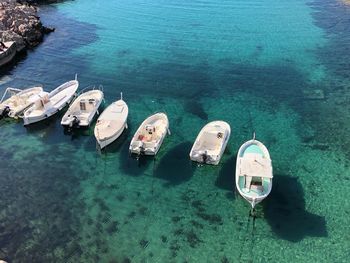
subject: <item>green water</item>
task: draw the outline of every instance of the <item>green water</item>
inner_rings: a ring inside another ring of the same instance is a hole
[[[60,125],[61,114],[40,124],[24,128],[20,121],[0,120],[0,154],[2,162],[0,168],[0,257],[10,262],[347,262],[350,231],[348,224],[350,204],[344,193],[350,192],[349,149],[349,78],[348,67],[349,55],[345,48],[350,42],[348,22],[349,9],[334,1],[276,1],[272,0],[226,1],[139,0],[101,1],[76,0],[41,8],[40,15],[45,24],[57,27],[55,33],[49,35],[42,44],[20,60],[0,72],[0,92],[8,86],[21,87],[41,83],[49,90],[78,74],[82,88],[91,85],[103,85],[107,105],[118,98],[121,91],[129,107],[129,128],[118,141],[101,153],[97,151],[92,128],[66,135]],[[250,205],[233,189],[236,154],[241,144],[252,138],[252,133],[269,148],[274,170],[273,189],[268,198],[258,205],[255,219],[249,216]],[[232,130],[227,149],[218,166],[199,166],[189,161],[189,152],[200,129],[208,122],[218,119],[228,122]],[[166,111],[170,122],[171,135],[166,138],[156,158],[142,158],[138,161],[129,157],[128,148],[132,136],[143,119],[157,111]],[[321,89],[326,98],[319,100],[311,97]]]

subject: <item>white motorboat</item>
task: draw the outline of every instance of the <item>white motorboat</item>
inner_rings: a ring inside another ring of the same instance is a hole
[[[192,148],[190,152],[190,159],[197,162],[202,163],[216,165],[219,163],[227,145],[230,136],[231,130],[229,124],[223,121],[214,121],[205,125],[199,133]]]
[[[270,155],[266,147],[260,141],[256,140],[254,135],[253,139],[246,142],[241,146],[237,154],[236,171],[235,179],[236,183],[236,187],[241,196],[247,200],[251,205],[254,210],[255,205],[259,203],[267,197],[271,191],[272,187],[273,170]]]
[[[19,116],[25,110],[33,104],[40,99],[40,95],[43,91],[42,87],[34,87],[22,90],[11,88],[7,88],[3,96],[0,101],[0,116],[5,117],[10,117],[15,118]],[[9,97],[6,99],[4,98]]]
[[[78,96],[73,102],[63,117],[61,121],[61,125],[72,128],[86,127],[90,125],[101,104],[104,95],[101,90],[91,90],[86,92],[85,92]]]
[[[147,155],[156,155],[167,133],[171,134],[170,133],[169,128],[169,124],[168,119],[166,114],[162,113],[157,113],[152,115],[142,122],[140,126],[132,139],[129,149],[130,152],[135,154],[142,155],[140,154]]]
[[[121,95],[121,99],[112,103],[112,104],[107,107],[99,117],[96,123],[95,127],[94,132],[97,142],[101,149],[112,143],[114,141],[121,135],[125,128],[127,128],[128,106],[122,98],[122,93]]]
[[[49,93],[47,92],[40,96],[40,100],[36,101],[31,107],[24,112],[23,121],[24,119],[24,125],[27,125],[41,121],[53,115],[62,109],[71,102],[79,86],[79,83],[77,79],[65,83],[61,85]]]
[[[8,63],[13,59],[16,54],[17,50],[16,42],[12,41],[7,41],[9,42],[0,42],[0,67]]]

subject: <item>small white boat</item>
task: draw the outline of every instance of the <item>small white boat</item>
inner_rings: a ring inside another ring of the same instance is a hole
[[[122,98],[122,93],[121,95],[121,99],[112,103],[112,104],[107,107],[99,117],[96,123],[95,127],[94,132],[97,142],[101,149],[112,143],[114,141],[121,135],[125,128],[127,128],[128,106]]]
[[[98,110],[103,99],[104,93],[100,90],[91,90],[86,92],[85,92],[78,96],[73,102],[63,117],[61,121],[61,125],[72,128],[86,127],[90,125],[94,117]]]
[[[141,155],[156,155],[167,133],[171,134],[170,133],[169,128],[169,122],[166,114],[162,113],[157,113],[152,115],[142,122],[140,126],[132,139],[129,149],[130,152],[136,154]]]
[[[17,50],[16,43],[13,41],[9,41],[7,42],[0,42],[0,67],[8,63],[13,59],[16,54]]]
[[[40,96],[40,100],[36,101],[31,107],[24,112],[23,121],[24,119],[24,125],[27,125],[41,121],[53,115],[62,109],[71,102],[78,88],[79,84],[78,80],[76,79],[65,83],[61,85],[49,93],[46,92]]]
[[[43,91],[42,87],[34,87],[22,90],[11,88],[7,88],[3,96],[0,101],[0,116],[5,117],[10,117],[15,118],[19,116],[25,110],[41,98],[39,96]],[[11,96],[6,99],[5,98],[9,95]]]
[[[237,154],[236,171],[235,179],[236,183],[236,187],[241,196],[247,200],[251,205],[254,210],[255,205],[259,203],[268,196],[271,191],[273,174],[272,164],[268,150],[260,141],[256,140],[254,135],[253,139],[246,142],[241,146]]]
[[[190,159],[197,162],[202,163],[216,165],[218,164],[224,152],[228,142],[230,136],[231,130],[229,124],[223,121],[214,121],[205,125],[199,133],[191,150],[190,155]]]

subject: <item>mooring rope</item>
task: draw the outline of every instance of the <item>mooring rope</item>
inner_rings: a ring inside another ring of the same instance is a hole
[[[242,257],[243,253],[243,248],[244,250],[245,245],[248,235],[248,230],[250,223],[251,213],[249,210],[248,218],[245,230],[245,234],[243,236],[243,242],[242,242],[239,250],[240,252],[238,259],[238,262],[241,262]]]
[[[252,242],[251,243],[249,256],[250,254],[251,258],[252,259],[254,258],[253,255],[255,240],[255,235],[256,223],[255,225],[256,221],[256,217],[257,216],[253,215],[253,223],[251,237]]]
[[[238,262],[242,262],[242,259],[245,246],[246,247],[250,245],[246,242],[249,240],[249,234],[250,236],[251,243],[250,247],[246,248],[249,250],[249,256],[251,260],[253,259],[253,255],[255,240],[256,221],[256,217],[253,213],[252,215],[252,211],[250,209],[248,216],[247,225],[246,223],[245,233],[243,236],[243,242],[242,242],[239,250],[240,252],[238,259]],[[251,231],[247,231],[249,230],[250,223],[252,220],[252,229]],[[253,218],[251,221],[251,217]]]

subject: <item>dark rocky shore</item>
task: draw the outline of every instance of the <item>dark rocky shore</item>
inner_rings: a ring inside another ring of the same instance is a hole
[[[37,14],[38,8],[34,5],[37,3],[43,3],[43,1],[35,1],[13,0],[1,0],[0,5],[0,39],[2,42],[9,41],[16,41],[17,51],[23,50],[27,48],[31,48],[37,45],[42,41],[45,34],[53,31],[53,29],[43,26]],[[45,2],[51,2],[50,0]]]

